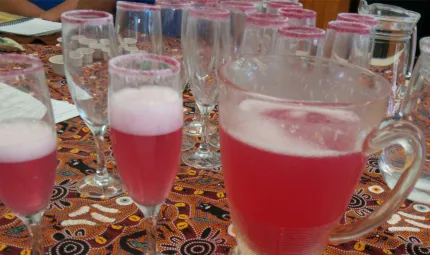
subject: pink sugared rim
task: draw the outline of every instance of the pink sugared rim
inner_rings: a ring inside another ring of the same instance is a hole
[[[160,10],[160,6],[156,5],[145,4],[143,3],[130,2],[118,1],[116,6],[119,8],[131,11],[147,10],[154,11],[158,11]]]
[[[179,73],[180,69],[180,63],[175,59],[170,57],[145,53],[140,54],[131,54],[118,56],[113,58],[109,60],[109,72],[125,76],[155,76],[153,75],[162,76],[170,76]],[[121,67],[117,64],[122,63],[130,62],[128,61],[150,61],[162,63],[168,65],[169,69],[149,70],[151,71],[139,70]]]
[[[246,18],[246,23],[249,23],[258,26],[264,27],[281,26],[286,25],[288,19],[279,15],[270,13],[251,13],[253,14],[248,14]]]
[[[328,23],[327,30],[333,30],[337,32],[351,33],[364,34],[362,35],[371,34],[371,27],[367,25],[358,23],[357,22],[339,21],[332,21]]]
[[[157,4],[160,5],[161,8],[170,8],[179,9],[190,8],[192,5],[193,4],[188,1],[182,0],[176,0],[172,1],[167,0],[163,1],[157,1]]]
[[[217,6],[219,2],[218,0],[191,0],[191,3],[194,4],[199,4],[211,6],[214,7],[212,6]]]
[[[43,64],[40,59],[32,56],[15,54],[2,54],[0,63],[1,62],[6,63],[14,62],[27,64],[31,64],[32,65],[27,68],[14,70],[12,71],[0,71],[0,77],[4,77],[20,75],[24,75],[32,73],[39,71],[43,71]]]
[[[211,19],[221,20],[225,20],[229,19],[230,13],[229,11],[224,9],[213,7],[209,7],[204,6],[206,7],[194,7],[190,8],[188,13],[189,15],[190,16],[202,18]]]
[[[354,13],[339,13],[337,17],[337,20],[342,21],[356,22],[360,23],[362,22],[373,27],[377,25],[377,21],[374,17],[367,15],[358,14]]]
[[[279,12],[279,15],[289,18],[299,19],[316,18],[317,13],[315,11],[307,9],[287,9],[281,8]]]
[[[277,1],[270,1],[267,3],[267,7],[273,9],[279,9],[285,7],[303,8],[303,4],[295,2]]]
[[[306,26],[286,26],[281,28],[278,31],[279,34],[286,37],[290,37],[302,39],[320,39],[324,38],[326,32],[322,29]]]
[[[101,11],[89,10],[72,10],[74,11],[69,11],[62,13],[61,18],[61,20],[64,24],[64,22],[74,24],[94,24],[92,25],[102,24],[106,23],[113,22],[113,16],[109,13]]]
[[[251,2],[232,1],[224,1],[222,2],[221,3],[221,8],[223,8],[232,11],[239,11],[248,13],[249,12],[256,12],[257,8],[255,4]]]

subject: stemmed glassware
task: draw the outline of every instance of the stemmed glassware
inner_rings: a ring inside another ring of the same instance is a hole
[[[372,33],[372,28],[366,24],[346,21],[330,21],[327,27],[323,52],[323,57],[335,59],[339,61],[346,62],[367,68],[369,67],[373,52],[374,37]]]
[[[32,255],[44,255],[43,246],[43,233],[40,227],[43,214],[50,200],[55,181],[57,161],[56,154],[57,147],[56,132],[49,92],[42,62],[38,58],[27,56],[11,54],[4,54],[0,59],[0,115],[0,134],[1,138],[0,147],[0,200],[16,215],[24,222],[31,236]]]
[[[276,0],[272,0],[267,2],[267,13],[278,14],[278,13],[281,8],[290,9],[302,9],[303,7],[303,5],[301,3],[288,1]]]
[[[138,207],[144,214],[149,248],[145,254],[157,255],[156,239],[157,235],[157,215],[171,188],[179,167],[183,129],[182,88],[180,81],[180,63],[174,59],[164,56],[149,54],[133,54],[116,57],[110,60],[109,65],[110,88],[109,93],[109,116],[112,138],[112,145],[118,169],[130,196]]]
[[[285,8],[287,9],[281,8],[278,13],[282,16],[288,18],[288,25],[293,26],[306,26],[315,27],[316,25],[316,18],[317,14],[315,11],[306,9],[293,9]]]
[[[207,124],[209,119],[210,113],[217,103],[219,87],[219,82],[217,72],[218,68],[223,64],[227,56],[229,44],[230,15],[229,11],[213,7],[202,7],[198,8],[191,8],[188,12],[187,28],[185,37],[183,38],[185,46],[185,54],[189,62],[189,73],[191,86],[196,103],[200,111],[203,125],[202,136],[202,140],[198,149],[184,152],[182,156],[183,163],[196,168],[209,169],[221,166],[221,162],[219,153],[210,149],[208,142]]]
[[[187,86],[189,78],[188,77],[188,72],[186,66],[186,57],[183,53],[183,43],[180,39],[185,35],[187,12],[192,5],[189,1],[183,0],[165,0],[157,2],[161,9],[162,32],[165,40],[171,40],[169,51],[164,53],[164,54],[172,57],[178,60],[181,65],[180,77],[181,81],[182,89],[185,90]],[[195,144],[194,138],[188,135],[183,135],[182,150],[183,151],[193,148]],[[184,112],[188,109],[184,108]]]
[[[242,44],[239,51],[240,56],[249,55],[262,55],[269,54],[273,47],[274,42],[276,38],[277,30],[282,27],[287,25],[287,18],[281,16],[277,14],[267,13],[251,13],[253,14],[248,14],[246,18],[245,27]]]
[[[273,53],[276,54],[291,54],[307,56],[320,56],[322,53],[325,34],[324,30],[318,28],[305,26],[286,26],[279,29],[277,35],[274,46]]]
[[[111,14],[101,11],[79,10],[66,12],[62,14],[62,40],[63,54],[65,62],[65,71],[68,85],[74,102],[82,118],[91,131],[95,141],[97,157],[97,163],[96,174],[86,176],[76,184],[78,192],[94,198],[109,198],[121,194],[123,190],[122,182],[117,174],[108,173],[105,163],[105,146],[104,137],[108,122],[107,108],[108,84],[107,62],[100,49],[104,47],[109,49],[109,55],[114,56],[118,55],[118,44],[113,25],[113,18]],[[110,40],[109,45],[104,44],[104,46],[96,47],[103,40]],[[92,48],[88,48],[87,41],[91,42]],[[80,38],[77,42],[75,38]]]
[[[118,1],[116,7],[117,7],[115,25],[115,29],[120,42],[120,54],[124,54],[140,52],[146,52],[156,54],[162,54],[162,35],[161,12],[160,6],[140,3]]]

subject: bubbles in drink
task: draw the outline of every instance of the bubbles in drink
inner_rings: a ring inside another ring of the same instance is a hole
[[[0,123],[0,135],[2,136],[0,146],[0,162],[7,163],[28,161],[40,158],[49,154],[56,148],[56,139],[55,132],[51,126],[44,122],[36,120],[20,119],[11,121],[7,121]]]
[[[180,94],[173,89],[168,87],[153,85],[149,85],[138,88],[126,88],[114,93],[111,99],[109,111],[110,111],[110,123],[112,127],[125,133],[136,135],[144,136],[161,135],[173,132],[183,125],[182,99]]]
[[[330,109],[297,105],[297,106],[290,105],[288,106],[276,103],[264,102],[250,99],[242,102],[239,106],[239,118],[236,123],[227,125],[231,133],[237,138],[256,147],[281,154],[308,156],[326,156],[359,151],[361,144],[354,139],[357,135],[360,129],[360,119],[354,112],[340,109]]]

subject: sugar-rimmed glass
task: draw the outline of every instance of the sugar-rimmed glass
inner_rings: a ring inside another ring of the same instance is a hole
[[[74,102],[82,118],[91,131],[95,141],[97,157],[97,163],[96,174],[87,175],[76,184],[78,192],[89,197],[98,198],[109,198],[121,194],[123,190],[122,182],[117,174],[108,172],[105,163],[105,145],[104,138],[108,123],[107,108],[108,86],[107,61],[103,58],[102,54],[97,55],[94,49],[85,47],[86,44],[75,45],[86,40],[98,43],[102,39],[110,39],[109,50],[109,56],[116,56],[118,53],[118,43],[115,34],[113,24],[113,16],[106,12],[86,10],[73,11],[65,12],[61,16],[62,22],[63,54],[65,65],[65,71],[68,85]],[[73,39],[79,37],[78,41]]]

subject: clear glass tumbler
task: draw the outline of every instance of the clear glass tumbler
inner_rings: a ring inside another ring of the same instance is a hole
[[[3,54],[0,59],[0,134],[1,138],[0,147],[0,201],[23,221],[29,232],[31,240],[32,255],[44,255],[43,242],[43,231],[40,226],[44,212],[50,201],[55,182],[57,163],[57,148],[56,131],[50,97],[45,75],[43,64],[38,58],[28,56],[12,54]]]
[[[322,55],[325,34],[324,30],[318,28],[305,26],[286,26],[278,29],[277,37],[275,41],[273,53],[276,54],[291,54],[305,56],[318,56]]]
[[[220,76],[223,83],[220,96],[220,131],[224,177],[229,206],[238,245],[230,254],[273,254],[316,255],[322,253],[328,243],[337,244],[355,240],[385,222],[401,205],[420,175],[420,171],[425,155],[424,135],[419,128],[410,122],[404,121],[389,124],[383,128],[378,129],[384,117],[390,91],[390,84],[381,76],[363,68],[323,58],[312,57],[267,55],[247,57],[226,64],[220,70]],[[399,144],[407,153],[407,165],[402,177],[383,203],[376,208],[370,216],[348,225],[340,225],[340,220],[350,201],[366,163],[368,155],[394,144]],[[279,217],[269,217],[267,212],[283,212]],[[292,211],[290,194],[294,194],[294,209]]]
[[[118,55],[118,42],[114,31],[113,22],[113,16],[107,12],[83,10],[65,12],[62,15],[62,35],[63,41],[62,46],[65,65],[65,70],[67,81],[73,100],[82,118],[91,131],[93,135],[95,142],[97,157],[97,163],[96,174],[86,176],[76,184],[77,189],[80,193],[92,198],[108,198],[119,195],[123,192],[122,182],[117,174],[108,172],[105,163],[105,145],[104,138],[108,123],[107,109],[108,93],[108,81],[107,58],[103,58],[101,49],[88,48],[87,42],[92,40],[92,44],[100,44],[101,40],[109,40],[109,45],[103,47],[109,51],[109,56],[114,56]],[[79,38],[78,42],[74,40],[77,36]]]

